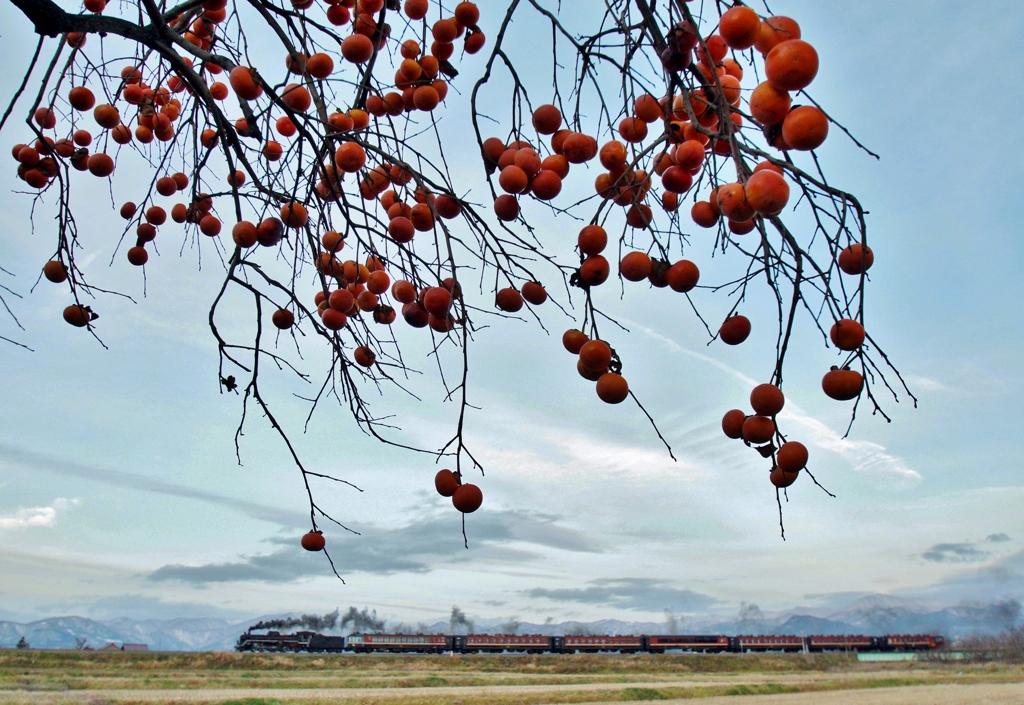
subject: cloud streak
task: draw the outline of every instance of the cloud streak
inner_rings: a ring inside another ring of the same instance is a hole
[[[875,443],[844,438],[838,433],[803,411],[799,406],[787,401],[786,407],[779,415],[780,419],[796,423],[804,427],[810,434],[812,442],[822,448],[839,454],[852,465],[854,470],[888,477],[895,480],[898,485],[907,486],[919,482],[923,477],[906,464],[903,460],[888,453],[884,447]],[[623,321],[650,338],[659,341],[674,351],[704,362],[723,371],[751,387],[757,384],[755,380],[719,360],[684,347],[668,337],[635,322]]]
[[[145,491],[168,496],[197,500],[232,509],[255,519],[275,523],[288,528],[308,526],[308,515],[263,504],[251,502],[125,472],[78,463],[61,458],[30,451],[6,444],[0,444],[0,464],[40,471],[97,482],[131,490]]]
[[[779,415],[780,419],[794,422],[804,427],[809,433],[811,442],[824,449],[837,453],[850,463],[855,471],[884,476],[896,481],[898,486],[909,486],[922,480],[922,476],[906,464],[902,459],[888,453],[884,447],[873,442],[846,438],[816,419],[803,413],[798,407],[788,404]]]

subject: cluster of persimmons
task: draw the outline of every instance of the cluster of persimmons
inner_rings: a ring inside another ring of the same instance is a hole
[[[502,221],[516,220],[520,211],[517,197],[528,194],[544,202],[557,197],[572,166],[598,159],[603,170],[593,184],[598,195],[625,208],[628,227],[646,229],[652,222],[652,209],[645,201],[654,177],[631,163],[629,145],[641,148],[644,140],[665,138],[666,147],[655,156],[653,172],[661,181],[661,208],[672,213],[678,209],[680,196],[687,194],[708,164],[708,152],[730,156],[733,148],[727,132],[719,128],[720,113],[708,90],[699,88],[672,98],[643,94],[634,100],[632,113],[618,124],[618,138],[601,145],[593,136],[563,128],[561,112],[552,104],[535,109],[532,121],[537,133],[551,136],[549,156],[543,157],[531,144],[518,140],[508,145],[493,137],[483,142],[483,156],[489,167],[499,169],[499,184],[505,193],[494,200],[494,212]],[[718,32],[702,40],[689,22],[674,26],[663,60],[666,70],[677,72],[691,65],[696,52],[696,66],[732,108],[741,105],[743,69],[737,61],[726,57],[728,50],[757,49],[764,57],[765,78],[748,96],[749,113],[778,150],[810,151],[822,145],[828,134],[828,118],[817,106],[792,106],[791,93],[808,87],[818,71],[818,56],[812,45],[800,39],[800,26],[789,17],[760,18],[751,8],[739,6],[723,13]],[[712,229],[725,217],[730,232],[738,237],[754,231],[761,219],[778,216],[789,202],[790,190],[783,167],[770,159],[758,162],[744,179],[712,188],[706,199],[695,200],[690,215],[696,225]],[[617,357],[607,341],[592,340],[581,330],[569,329],[562,337],[564,348],[578,357],[577,370],[582,377],[596,382],[597,397],[612,405],[624,401],[630,392]],[[623,279],[685,293],[695,288],[701,276],[697,265],[686,259],[670,262],[653,258],[643,251],[630,251],[622,257],[617,269]],[[768,384],[757,387],[751,397],[755,415],[749,417],[739,410],[728,411],[722,424],[727,436],[758,445],[770,443],[778,433],[773,418],[782,408],[783,395],[777,387]],[[608,243],[607,231],[595,222],[580,230],[577,245],[582,260],[577,277],[587,289],[605,283],[612,268],[603,253]],[[771,480],[778,487],[789,486],[806,463],[807,451],[801,443],[788,442],[779,449]],[[861,393],[864,378],[855,370],[834,368],[823,377],[822,388],[829,398],[851,400]],[[841,351],[857,351],[866,337],[859,322],[843,318],[832,327],[830,338]],[[839,253],[839,268],[848,275],[859,275],[874,262],[871,250],[854,243]],[[743,343],[751,332],[751,320],[737,313],[724,320],[717,335],[728,346]],[[731,130],[742,128],[743,119],[739,112],[730,112]]]

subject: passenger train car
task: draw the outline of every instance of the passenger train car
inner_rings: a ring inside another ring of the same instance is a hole
[[[936,635],[886,635],[882,636],[820,635],[803,637],[787,635],[734,636],[716,635],[570,635],[560,636],[485,634],[464,635],[354,634],[347,637],[327,636],[305,630],[289,635],[270,630],[265,634],[244,633],[234,648],[238,651],[286,652],[412,653],[417,654],[444,653],[659,653],[674,651],[714,653],[777,652],[808,652],[925,651],[943,648],[945,639]]]

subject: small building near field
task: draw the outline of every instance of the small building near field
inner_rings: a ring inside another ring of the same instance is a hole
[[[130,652],[148,652],[149,648],[148,644],[140,644],[126,643],[120,646],[114,643],[108,642],[106,645],[95,650],[103,652],[119,651]]]

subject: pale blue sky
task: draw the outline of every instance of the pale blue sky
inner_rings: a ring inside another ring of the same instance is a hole
[[[31,281],[54,247],[45,215],[28,231],[28,199],[18,193],[9,160],[0,178],[0,264],[17,275],[2,281],[26,297],[14,307],[27,330],[17,336],[37,352],[0,346],[0,617],[239,614],[369,603],[389,617],[416,621],[444,617],[454,601],[479,617],[652,618],[663,610],[733,609],[743,599],[771,610],[826,601],[831,593],[889,592],[948,601],[1024,597],[1022,442],[1015,415],[1022,389],[1020,182],[1024,9],[1014,3],[778,2],[771,9],[797,18],[822,59],[812,94],[883,159],[866,158],[836,131],[819,153],[832,181],[857,193],[867,208],[875,263],[868,292],[868,324],[919,394],[920,408],[889,404],[893,424],[865,415],[842,442],[848,407],[822,397],[818,380],[833,358],[813,336],[803,334],[787,375],[787,423],[809,447],[817,476],[839,497],[832,500],[802,479],[789,494],[786,543],[779,540],[775,505],[762,460],[722,436],[717,424],[724,410],[743,403],[751,384],[771,374],[770,340],[759,330],[740,348],[706,347],[696,323],[677,297],[633,285],[620,303],[609,287],[601,301],[633,330],[616,338],[631,385],[654,414],[680,460],[672,463],[635,407],[602,405],[575,372],[573,359],[533,324],[510,321],[484,330],[471,352],[473,401],[483,409],[469,416],[468,438],[487,466],[484,508],[466,520],[472,550],[463,550],[457,513],[431,489],[432,461],[368,441],[341,410],[325,407],[301,437],[305,408],[289,396],[300,388],[284,377],[266,381],[310,468],[341,472],[366,492],[324,486],[324,504],[364,533],[360,538],[327,531],[347,587],[328,577],[325,562],[297,548],[306,520],[300,479],[270,429],[254,420],[243,442],[244,468],[235,465],[232,442],[240,398],[217,393],[215,348],[205,321],[219,266],[206,248],[201,272],[194,252],[169,233],[147,269],[149,295],[143,301],[140,275],[119,256],[107,267],[121,220],[104,206],[81,212],[91,276],[140,298],[139,305],[107,298],[98,305],[106,350],[59,319],[67,293],[45,282],[29,295]],[[423,404],[392,395],[374,405],[397,414],[408,440],[435,447],[450,435],[452,411],[429,374],[412,382]],[[24,20],[7,4],[0,6],[0,52],[8,67],[21,67],[33,41]],[[577,228],[556,224],[537,211],[543,240],[568,255]],[[433,369],[422,336],[396,324],[408,358],[427,373]],[[474,161],[455,167],[460,183],[483,195]],[[694,238],[693,256],[711,279],[710,242]],[[621,581],[604,603],[584,591],[598,581]],[[543,321],[552,332],[569,327],[568,318],[547,306]],[[16,125],[0,134],[0,155],[25,136]],[[8,95],[19,74],[11,69],[0,76],[0,94]],[[715,314],[726,305],[698,293],[697,300]],[[463,62],[467,79],[483,64],[479,58]],[[658,579],[658,591],[621,580]],[[532,95],[541,103],[546,79],[537,76]],[[119,183],[116,201],[134,196]],[[323,353],[307,350],[311,370]],[[465,107],[454,95],[447,111]]]

